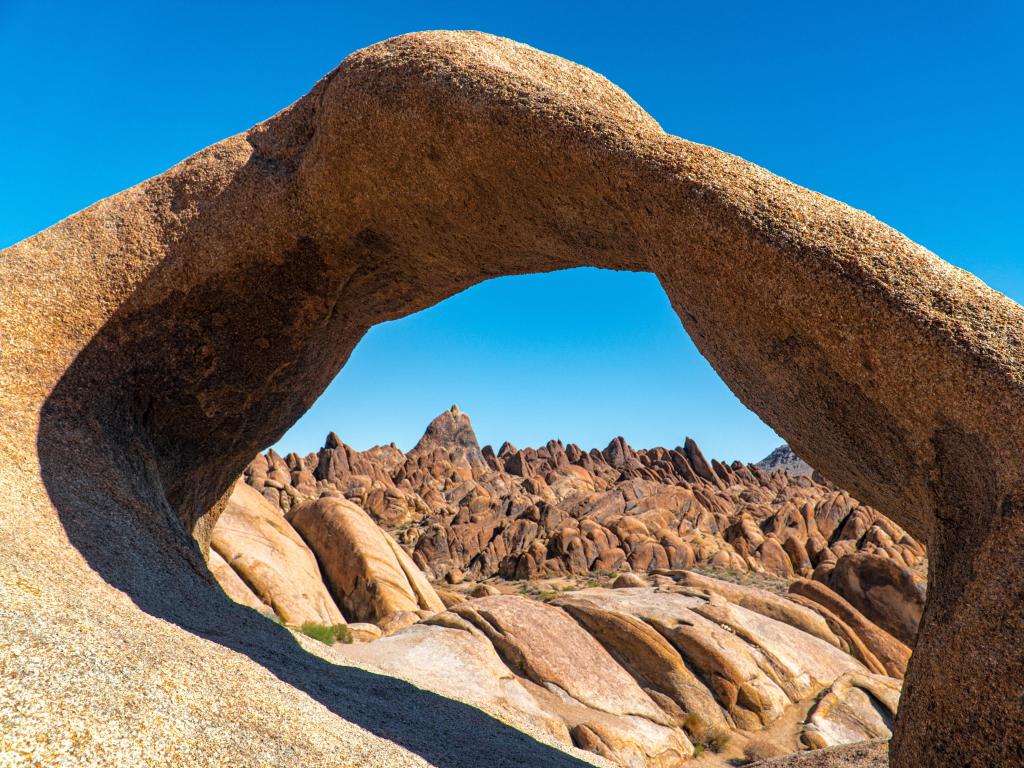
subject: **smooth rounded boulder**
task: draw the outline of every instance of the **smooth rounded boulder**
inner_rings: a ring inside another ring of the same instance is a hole
[[[375,622],[395,612],[441,611],[446,608],[431,585],[409,557],[387,532],[383,531],[364,510],[345,499],[334,497],[323,497],[315,501],[297,505],[288,513],[288,520],[300,533],[315,553],[324,570],[326,580],[334,597],[352,620]]]
[[[307,623],[329,626],[345,623],[345,619],[324,585],[316,559],[304,541],[272,505],[256,491],[239,481],[234,487],[225,509],[213,531],[211,547],[251,590],[259,600],[267,606],[287,624],[300,627]],[[222,583],[231,589],[232,582],[225,579]]]

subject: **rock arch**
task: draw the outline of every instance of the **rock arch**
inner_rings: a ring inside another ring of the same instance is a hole
[[[1019,696],[1024,677],[1024,570],[1019,563],[1024,544],[1024,309],[866,214],[792,184],[736,157],[670,136],[619,89],[582,67],[503,39],[476,33],[435,32],[403,36],[353,54],[296,104],[243,134],[224,140],[145,183],[109,198],[0,254],[0,388],[5,417],[1,477],[8,499],[22,499],[38,543],[15,563],[36,574],[40,557],[72,563],[65,536],[90,566],[152,614],[181,616],[163,595],[178,575],[203,570],[183,528],[204,547],[225,490],[255,451],[284,432],[331,380],[363,333],[375,323],[416,311],[488,277],[585,265],[656,272],[690,336],[731,388],[817,468],[931,543],[932,588],[891,751],[893,765],[1016,764],[1024,749],[1024,715]],[[146,565],[110,548],[116,539],[167,563],[162,583],[139,587]],[[19,519],[5,504],[5,523]]]

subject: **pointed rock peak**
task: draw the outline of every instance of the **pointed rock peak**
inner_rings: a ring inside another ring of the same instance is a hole
[[[327,436],[325,440],[324,447],[329,449],[333,449],[342,447],[343,443],[335,431],[331,431]]]
[[[460,411],[456,404],[450,409],[437,416],[428,426],[422,438],[413,449],[413,453],[427,452],[439,447],[449,449],[457,456],[462,456],[471,462],[483,462],[483,457],[468,415]]]
[[[512,444],[508,441],[502,442],[502,444],[498,452],[498,457],[504,458],[518,452],[518,448]]]
[[[612,440],[602,453],[603,456],[607,463],[616,468],[621,468],[635,460],[635,453],[626,441],[624,437],[618,436]]]
[[[691,437],[687,436],[684,442],[684,452],[695,473],[702,478],[714,484],[718,484],[716,477],[711,465],[705,457],[698,445]]]
[[[770,454],[755,465],[759,468],[769,473],[780,468],[792,476],[811,476],[814,472],[813,468],[800,458],[788,444],[784,444],[773,450]]]

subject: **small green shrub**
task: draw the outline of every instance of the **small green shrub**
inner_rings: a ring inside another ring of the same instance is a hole
[[[327,645],[331,645],[338,641],[347,644],[353,643],[353,637],[350,629],[344,624],[332,625],[325,625],[312,622],[304,622],[300,628],[301,632],[306,635]]]

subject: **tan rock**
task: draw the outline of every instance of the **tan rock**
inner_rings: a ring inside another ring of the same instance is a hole
[[[730,723],[705,685],[688,669],[677,650],[661,635],[646,623],[626,613],[603,609],[586,599],[577,599],[570,593],[551,603],[565,610],[605,647],[608,652],[630,673],[645,690],[662,693],[678,706],[681,716],[680,725],[686,725],[688,717],[693,716],[703,728],[727,728]]]
[[[345,622],[344,618],[323,583],[315,557],[289,523],[258,492],[240,481],[234,486],[229,500],[213,531],[211,546],[250,588],[253,593],[289,625],[299,626],[307,622],[331,626]]]
[[[560,609],[519,596],[503,595],[476,599],[457,605],[450,611],[485,634],[506,663],[537,687],[528,687],[547,710],[558,712],[570,728],[575,744],[626,765],[641,764],[668,768],[691,756],[693,747],[681,731],[672,727],[672,720],[596,640]]]
[[[845,600],[827,587],[817,582],[799,578],[790,585],[790,591],[816,602],[837,616],[854,631],[867,648],[883,665],[888,675],[900,679],[904,679],[911,652],[909,648],[869,620]]]
[[[501,718],[517,724],[525,722],[565,743],[571,743],[565,723],[558,715],[545,711],[502,662],[485,637],[469,630],[436,625],[416,624],[398,633],[367,644],[331,647],[335,657],[343,661],[360,663],[409,681],[418,686],[481,708]]]
[[[353,619],[373,621],[395,611],[415,611],[422,608],[438,611],[445,610],[444,604],[430,584],[404,551],[363,510],[344,499],[326,497],[296,506],[288,515],[288,519],[309,543],[323,565],[326,581],[336,599]]]
[[[612,584],[612,588],[643,588],[649,586],[648,581],[636,573],[628,572],[619,575]]]
[[[208,565],[212,574],[227,596],[236,602],[264,613],[273,613],[272,609],[266,604],[262,602],[234,570],[220,555],[215,549],[211,548],[209,554]]]
[[[619,715],[636,715],[662,725],[669,725],[669,720],[628,674],[618,666],[601,645],[560,609],[519,596],[504,595],[475,599],[455,606],[450,610],[475,626],[487,636],[501,655],[518,671],[541,686],[557,688],[587,707]]]
[[[368,623],[348,623],[348,629],[354,642],[371,642],[380,639],[383,635],[381,628],[376,625]]]
[[[385,636],[389,636],[398,632],[423,620],[416,612],[403,610],[388,613],[377,621],[377,625]]]
[[[788,599],[773,594],[764,590],[736,584],[689,571],[683,571],[675,575],[678,584],[710,594],[718,594],[730,602],[770,618],[787,624],[837,647],[843,647],[843,643],[829,627],[827,623],[819,614]]]
[[[720,705],[741,729],[753,730],[778,719],[792,702],[778,682],[770,662],[760,650],[714,622],[698,614],[694,610],[708,604],[706,599],[672,593],[657,592],[647,589],[621,589],[617,590],[587,589],[572,594],[575,601],[587,601],[600,608],[624,613],[640,619],[655,629],[675,647],[690,668],[696,672]]]
[[[896,679],[865,674],[851,673],[836,680],[810,711],[801,734],[802,741],[813,750],[881,738],[890,739],[900,695],[900,683]]]
[[[840,558],[828,578],[828,585],[870,620],[908,646],[913,648],[924,609],[926,592],[925,581],[908,568],[887,557],[863,553],[855,553]]]

